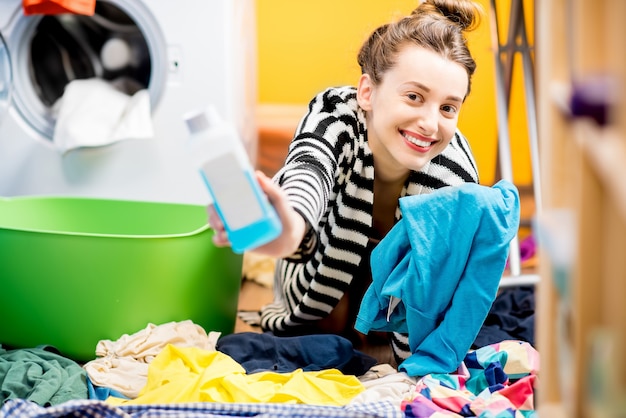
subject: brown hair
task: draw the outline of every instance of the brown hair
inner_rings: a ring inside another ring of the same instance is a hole
[[[411,14],[395,22],[383,25],[376,29],[363,44],[356,58],[363,74],[368,73],[375,84],[380,83],[385,72],[395,65],[398,52],[405,44],[414,44],[431,50],[450,60],[459,64],[466,69],[468,76],[468,88],[466,96],[470,92],[471,78],[476,68],[476,64],[469,51],[464,32],[473,30],[478,26],[483,10],[479,4],[471,0],[426,0],[417,7]]]

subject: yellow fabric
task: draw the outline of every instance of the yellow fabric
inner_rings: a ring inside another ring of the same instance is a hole
[[[154,359],[149,366],[147,383],[136,398],[131,400],[109,397],[106,402],[117,405],[167,403],[204,402],[247,403],[261,402],[278,403],[293,403],[344,406],[365,389],[356,376],[346,375],[335,369],[331,369],[314,372],[305,372],[300,369],[290,373],[263,372],[246,375],[245,369],[229,356],[218,351],[209,351],[193,347],[179,347],[168,345]]]

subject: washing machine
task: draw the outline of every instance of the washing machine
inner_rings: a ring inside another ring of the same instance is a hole
[[[253,163],[256,156],[256,126],[254,118],[256,97],[256,42],[254,0],[97,0],[94,16],[67,14],[25,16],[21,0],[3,0],[0,6],[0,197],[31,195],[63,195],[203,204],[211,201],[185,147],[189,136],[184,116],[213,104],[227,122],[236,126]],[[53,140],[58,114],[57,104],[71,80],[100,78],[123,87],[129,95],[143,89],[148,91],[154,136],[148,138],[123,140],[105,146],[83,147],[61,152]]]

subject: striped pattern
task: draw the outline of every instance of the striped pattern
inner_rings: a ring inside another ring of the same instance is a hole
[[[58,405],[43,407],[30,400],[22,399],[10,399],[0,406],[0,418],[50,418],[71,417],[94,418],[205,418],[228,417],[259,417],[292,418],[403,418],[404,414],[395,402],[387,400],[359,403],[353,403],[342,407],[335,406],[283,403],[240,403],[224,402],[166,403],[139,405],[125,405],[117,406],[109,404],[104,401],[90,400],[71,400]]]
[[[310,101],[308,114],[300,122],[283,167],[274,177],[287,194],[293,206],[312,227],[297,253],[288,259],[282,259],[277,262],[274,290],[274,301],[261,310],[261,325],[263,329],[282,333],[297,332],[299,327],[323,318],[331,312],[348,288],[366,249],[372,221],[374,174],[373,156],[368,145],[364,112],[358,107],[355,87],[329,88]],[[467,141],[458,131],[446,150],[420,171],[411,173],[402,191],[402,196],[429,193],[441,187],[459,185],[466,182],[478,182],[478,172]],[[406,336],[394,335],[392,346],[399,360],[411,355]],[[400,216],[400,209],[396,208],[396,221]]]

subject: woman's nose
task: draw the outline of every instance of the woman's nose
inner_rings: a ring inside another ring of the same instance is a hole
[[[439,110],[433,106],[424,106],[420,108],[418,117],[417,122],[420,133],[426,136],[431,136],[436,133],[438,128],[438,124]]]

